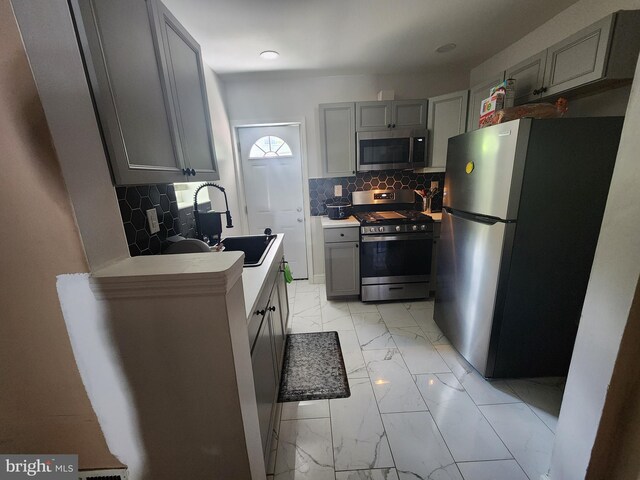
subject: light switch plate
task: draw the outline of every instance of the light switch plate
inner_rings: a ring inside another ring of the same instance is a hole
[[[437,181],[431,181],[430,183],[430,187],[433,188],[438,188],[439,186],[439,182]]]
[[[342,185],[335,185],[334,188],[334,196],[338,197],[342,197]]]
[[[157,212],[155,208],[147,209],[146,213],[149,226],[150,233],[152,234],[156,233],[160,230],[159,225],[157,214]]]

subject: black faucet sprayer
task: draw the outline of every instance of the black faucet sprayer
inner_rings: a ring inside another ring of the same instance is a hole
[[[194,204],[193,208],[196,228],[196,238],[203,240],[203,233],[201,229],[201,225],[199,216],[200,214],[198,207],[197,197],[200,190],[205,187],[212,187],[216,188],[222,192],[224,196],[226,210],[224,213],[226,217],[226,228],[233,228],[232,216],[229,209],[227,196],[224,188],[214,183],[210,182],[206,182],[201,185],[195,190],[194,197]],[[216,212],[221,214],[224,212]]]

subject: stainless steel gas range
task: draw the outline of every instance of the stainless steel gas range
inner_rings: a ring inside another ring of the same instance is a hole
[[[360,251],[361,297],[362,301],[377,301],[427,298],[430,289],[433,248],[433,220],[415,209],[415,194],[413,190],[371,190],[352,193],[352,203],[355,217],[360,221]]]

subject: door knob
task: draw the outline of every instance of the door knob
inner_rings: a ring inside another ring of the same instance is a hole
[[[303,220],[302,218],[298,218],[297,220],[300,224],[301,222],[302,224]]]

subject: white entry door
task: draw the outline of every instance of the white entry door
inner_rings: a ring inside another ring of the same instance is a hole
[[[305,231],[305,220],[303,204],[302,164],[300,150],[300,136],[299,125],[278,126],[238,127],[238,134],[249,227],[250,234],[262,234],[266,228],[271,228],[274,233],[284,233],[284,252],[295,279],[308,278]]]

